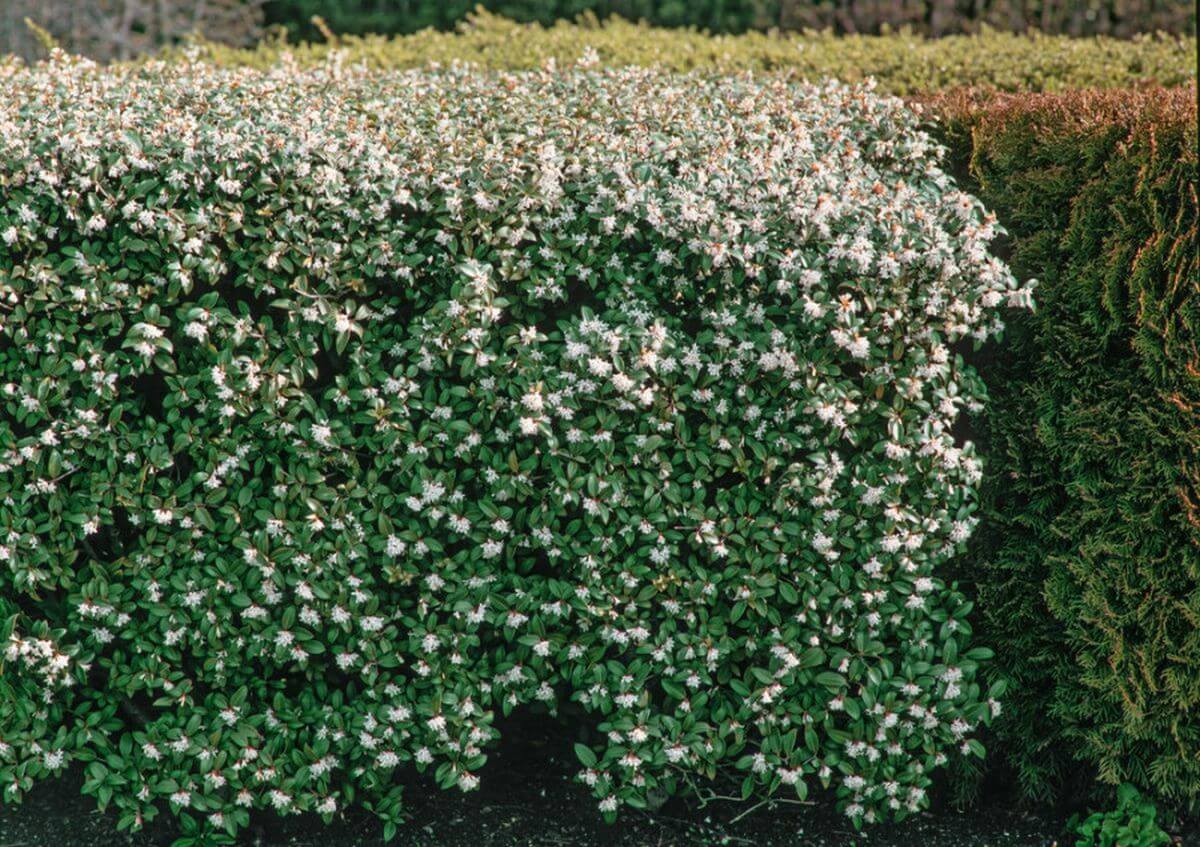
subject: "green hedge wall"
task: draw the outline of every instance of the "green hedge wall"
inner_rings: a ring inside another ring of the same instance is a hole
[[[1197,168],[1196,88],[993,98],[951,97],[937,104],[959,149],[970,147],[975,188],[1011,233],[1011,263],[1020,278],[1037,277],[1037,314],[1014,316],[1003,352],[983,369],[991,398],[984,420],[985,521],[961,573],[976,584],[985,642],[997,650],[996,671],[1010,679],[1005,722],[999,730],[1032,793],[1047,795],[1084,761],[1105,783],[1133,782],[1168,800],[1194,803],[1200,791],[1200,363],[1198,355]]]
[[[338,49],[345,60],[392,68],[469,59],[491,68],[574,62],[590,49],[611,64],[662,64],[674,69],[790,71],[799,75],[878,76],[880,88],[908,95],[956,84],[1022,91],[1058,91],[1075,87],[1127,87],[1109,92],[1009,96],[983,91],[924,97],[946,143],[978,184],[972,186],[1012,233],[1012,261],[1020,276],[1039,278],[1037,315],[1015,324],[1004,357],[985,363],[997,413],[979,422],[987,461],[987,528],[961,569],[986,608],[983,642],[998,648],[998,674],[1014,681],[1000,736],[1032,794],[1048,797],[1083,762],[1108,783],[1125,778],[1163,797],[1182,801],[1199,789],[1200,757],[1197,528],[1198,524],[1197,314],[1195,39],[1077,40],[992,34],[930,41],[908,36],[833,38],[714,37],[629,25],[526,27],[484,14],[458,35],[430,32],[402,38],[344,38],[336,45],[264,45],[246,52],[205,45],[199,49],[220,64],[318,63]],[[1178,87],[1171,91],[1143,86],[1148,80]]]
[[[1076,87],[1120,87],[1154,81],[1166,85],[1183,84],[1196,76],[1196,38],[1147,37],[1129,41],[999,33],[929,39],[911,35],[834,37],[830,35],[776,36],[754,33],[737,36],[708,36],[695,31],[645,27],[618,20],[587,26],[560,22],[549,28],[520,24],[488,14],[478,14],[457,34],[428,30],[405,37],[340,37],[336,42],[294,45],[270,41],[252,49],[236,49],[214,44],[201,45],[200,52],[214,63],[267,67],[287,57],[304,67],[323,62],[336,51],[347,62],[361,62],[378,69],[419,67],[431,63],[469,62],[491,69],[537,68],[552,60],[562,66],[587,56],[608,65],[657,65],[672,70],[787,72],[810,79],[834,77],[851,82],[874,76],[883,91],[904,95],[961,86],[985,86],[1008,90],[1059,90]]]
[[[741,78],[686,79],[645,69],[483,74],[468,70],[376,74],[332,66],[294,74],[180,65],[103,68],[70,60],[0,76],[0,342],[0,802],[80,761],[87,791],[133,826],[170,809],[197,846],[232,843],[253,809],[332,815],[353,804],[375,811],[392,830],[401,809],[396,768],[430,769],[441,787],[474,790],[507,713],[581,711],[598,735],[576,749],[584,782],[605,816],[722,778],[761,798],[830,789],[855,825],[918,812],[937,768],[985,752],[974,735],[995,713],[1001,689],[974,682],[990,651],[970,645],[969,605],[939,571],[970,537],[980,468],[956,421],[979,408],[984,388],[954,349],[998,335],[1002,305],[1028,307],[1031,298],[987,247],[1002,230],[938,168],[943,153],[898,99],[833,82],[817,86]]]

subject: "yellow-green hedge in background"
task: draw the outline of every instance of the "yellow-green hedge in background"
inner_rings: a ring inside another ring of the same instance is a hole
[[[910,34],[835,36],[823,33],[777,35],[758,33],[716,37],[695,30],[656,28],[614,19],[603,22],[583,17],[578,23],[560,22],[550,27],[517,23],[483,12],[475,14],[455,33],[427,30],[405,36],[336,37],[333,43],[291,45],[271,41],[247,50],[203,43],[199,48],[207,58],[221,65],[267,66],[278,62],[286,52],[304,67],[325,61],[333,50],[343,50],[346,60],[381,68],[417,67],[432,63],[471,62],[490,69],[536,68],[551,60],[566,64],[591,55],[606,65],[659,65],[678,71],[709,69],[717,71],[788,71],[807,78],[836,77],[850,82],[874,76],[884,90],[901,95],[959,86],[984,86],[1007,90],[1051,91],[1087,87],[1122,87],[1153,81],[1166,85],[1183,84],[1196,76],[1196,39],[1162,35],[1126,40],[986,32],[982,34],[929,39]]]

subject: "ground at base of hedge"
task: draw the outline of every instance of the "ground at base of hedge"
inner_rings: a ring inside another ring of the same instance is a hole
[[[856,835],[844,818],[822,809],[760,811],[734,823],[728,813],[668,807],[655,814],[629,812],[611,827],[579,803],[589,801],[574,784],[544,785],[495,781],[494,788],[466,796],[440,792],[412,802],[413,815],[391,844],[400,847],[640,847],[708,847],[712,845],[780,847],[1052,847],[1060,825],[1012,810],[922,815],[897,826],[878,827]],[[0,810],[0,847],[167,847],[173,839],[164,828],[131,835],[116,832],[114,816],[98,814],[91,799],[79,794],[77,779],[41,785],[21,806]],[[383,844],[379,825],[366,816],[350,815],[326,828],[316,818],[294,818],[248,834],[240,843],[251,847],[370,847]]]
[[[1069,847],[1061,817],[1026,813],[1009,800],[995,796],[969,811],[921,814],[899,825],[877,826],[859,834],[827,805],[765,807],[738,819],[750,804],[715,801],[701,810],[695,803],[674,798],[655,814],[627,810],[615,825],[604,824],[586,790],[570,779],[578,767],[554,722],[513,720],[482,772],[481,788],[469,794],[444,791],[414,780],[405,788],[411,816],[390,845],[394,847],[748,847]],[[164,815],[149,830],[131,835],[115,831],[116,816],[96,812],[93,798],[81,796],[78,772],[57,781],[39,784],[19,807],[0,807],[0,847],[169,847],[173,837]],[[238,844],[247,847],[375,847],[383,844],[379,822],[365,813],[351,811],[327,827],[312,815],[281,819],[269,814],[257,819]],[[1174,847],[1200,847],[1200,832],[1178,833]]]
[[[616,825],[608,826],[595,814],[579,808],[578,786],[566,783],[556,789],[531,782],[502,785],[470,796],[434,795],[412,805],[413,816],[390,844],[394,847],[706,847],[752,845],[756,847],[1068,847],[1073,841],[1062,839],[1062,821],[1010,809],[990,809],[920,815],[896,826],[879,826],[857,834],[843,818],[823,809],[765,811],[730,824],[731,815],[686,809],[676,813],[666,809],[656,814],[628,813]],[[20,806],[0,809],[0,847],[169,847],[173,837],[162,828],[131,835],[115,832],[115,817],[97,812],[92,801],[78,793],[78,779],[42,785]],[[296,818],[246,834],[239,844],[248,847],[372,847],[383,844],[380,826],[371,818],[355,814],[326,827],[313,817]],[[1174,847],[1200,847],[1200,833],[1177,834]]]

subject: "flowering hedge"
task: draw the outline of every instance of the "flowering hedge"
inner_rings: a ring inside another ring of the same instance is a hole
[[[998,226],[938,168],[940,151],[901,102],[855,87],[673,77],[653,71],[365,73],[333,65],[304,72],[154,65],[103,71],[59,56],[51,66],[3,70],[0,134],[0,628],[5,647],[0,710],[0,783],[6,802],[78,760],[88,792],[134,827],[169,809],[195,843],[226,843],[257,808],[333,816],[353,802],[379,813],[392,833],[402,811],[394,770],[432,768],[443,787],[475,788],[501,714],[575,701],[596,721],[600,742],[578,747],[582,775],[605,814],[733,772],[753,794],[831,786],[856,823],[920,808],[933,770],[952,755],[982,755],[974,733],[999,707],[975,679],[986,649],[970,646],[969,604],[937,571],[971,534],[980,463],[954,427],[961,411],[979,409],[983,386],[957,350],[999,332],[1001,305],[1028,305],[1029,294],[986,249]]]

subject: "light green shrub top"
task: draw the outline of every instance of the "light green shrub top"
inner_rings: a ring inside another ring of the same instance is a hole
[[[253,806],[330,815],[349,802],[364,803],[392,825],[399,812],[396,766],[433,767],[442,786],[475,787],[501,712],[574,704],[600,729],[580,772],[606,813],[732,771],[758,794],[831,785],[856,823],[920,809],[932,771],[952,756],[983,754],[974,732],[1000,707],[978,684],[964,599],[939,579],[938,566],[969,537],[980,462],[952,430],[961,412],[980,408],[982,387],[955,347],[997,333],[1001,304],[1027,305],[1029,294],[987,250],[998,226],[938,168],[939,150],[899,101],[859,88],[586,69],[518,74],[465,72],[365,74],[337,65],[301,72],[153,65],[103,70],[62,58],[52,66],[0,72],[0,608],[7,696],[0,700],[0,784],[7,800],[76,759],[87,764],[88,790],[134,825],[167,808],[195,827],[233,835]]]
[[[267,43],[248,50],[203,44],[201,52],[217,64],[268,67],[287,55],[303,66],[323,63],[333,51],[342,51],[346,62],[363,62],[376,69],[409,68],[435,63],[467,62],[494,69],[533,69],[551,61],[567,66],[591,53],[608,66],[658,66],[677,71],[700,70],[790,72],[813,81],[831,77],[852,82],[875,76],[882,90],[903,95],[960,86],[985,86],[1008,90],[1056,90],[1091,87],[1122,87],[1154,80],[1168,86],[1196,78],[1196,39],[1165,36],[1141,37],[1130,40],[998,33],[930,39],[910,34],[838,37],[825,33],[774,35],[753,32],[735,36],[711,36],[694,30],[657,28],[630,23],[619,18],[584,25],[560,22],[550,27],[520,24],[480,12],[456,33],[426,30],[407,36],[341,37],[336,45]]]

